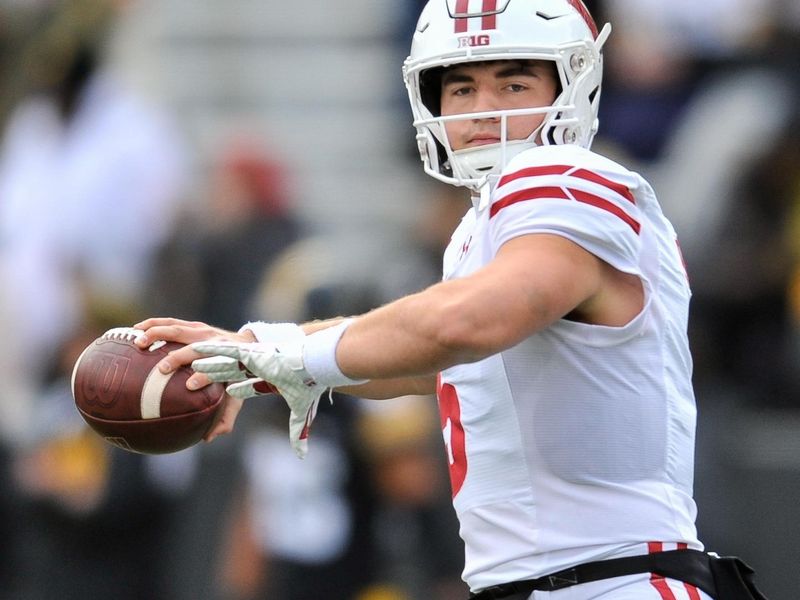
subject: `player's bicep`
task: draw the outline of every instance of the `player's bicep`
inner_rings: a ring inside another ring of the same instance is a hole
[[[508,327],[520,332],[520,339],[546,327],[555,321],[577,310],[591,299],[602,288],[602,261],[579,245],[562,236],[550,234],[529,234],[513,238],[502,245],[493,261],[484,273],[488,279],[487,284],[497,288],[496,305],[508,320]]]
[[[524,309],[518,316],[521,320],[518,327],[526,327],[535,330],[562,318],[603,326],[624,326],[641,311],[644,303],[644,291],[641,280],[637,275],[620,271],[580,245],[563,236],[552,234],[532,234],[511,239],[503,245],[498,253],[499,264],[504,265],[510,271],[504,275],[519,282],[517,300]],[[522,259],[529,256],[528,262]]]

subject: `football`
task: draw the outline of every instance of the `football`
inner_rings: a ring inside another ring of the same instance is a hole
[[[115,328],[108,331],[89,345],[82,353],[74,366],[71,384],[76,407],[88,425],[110,443],[128,451],[149,454],[161,454],[179,451],[198,443],[211,425],[224,397],[225,387],[217,382],[196,391],[186,389],[186,381],[194,371],[188,366],[184,366],[164,376],[155,365],[170,352],[183,345],[172,342],[156,342],[146,349],[139,348],[133,341],[143,332],[132,328]]]

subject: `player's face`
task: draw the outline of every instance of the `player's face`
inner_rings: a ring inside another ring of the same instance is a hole
[[[457,65],[446,70],[442,78],[441,112],[442,116],[479,112],[551,106],[555,99],[558,86],[553,62],[533,61],[499,61]],[[453,151],[501,142],[501,117],[485,119],[455,120],[446,123],[446,132]],[[535,114],[508,118],[507,140],[527,139],[542,122],[545,115]]]

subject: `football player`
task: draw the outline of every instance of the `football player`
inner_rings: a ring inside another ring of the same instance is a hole
[[[674,230],[662,212],[653,189],[641,176],[589,149],[598,126],[604,45],[611,27],[600,30],[580,0],[430,0],[421,14],[404,71],[424,170],[434,178],[472,190],[472,203],[445,253],[443,282],[359,316],[304,324],[248,323],[237,334],[175,319],[150,318],[136,326],[145,330],[141,345],[163,338],[195,343],[172,354],[162,365],[165,372],[194,360],[196,387],[213,380],[230,382],[227,410],[207,439],[231,430],[243,398],[276,388],[291,406],[290,439],[299,455],[305,455],[317,404],[326,390],[336,388],[369,399],[436,392],[454,499],[466,552],[463,576],[475,598],[602,600],[706,600],[717,595],[695,526],[696,505],[692,497],[696,415],[687,332],[690,291]]]

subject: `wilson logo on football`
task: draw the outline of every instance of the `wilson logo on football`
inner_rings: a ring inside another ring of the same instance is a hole
[[[90,375],[82,379],[82,395],[88,403],[108,407],[113,405],[117,400],[121,386],[130,362],[128,358],[99,352],[88,358],[88,367]]]

